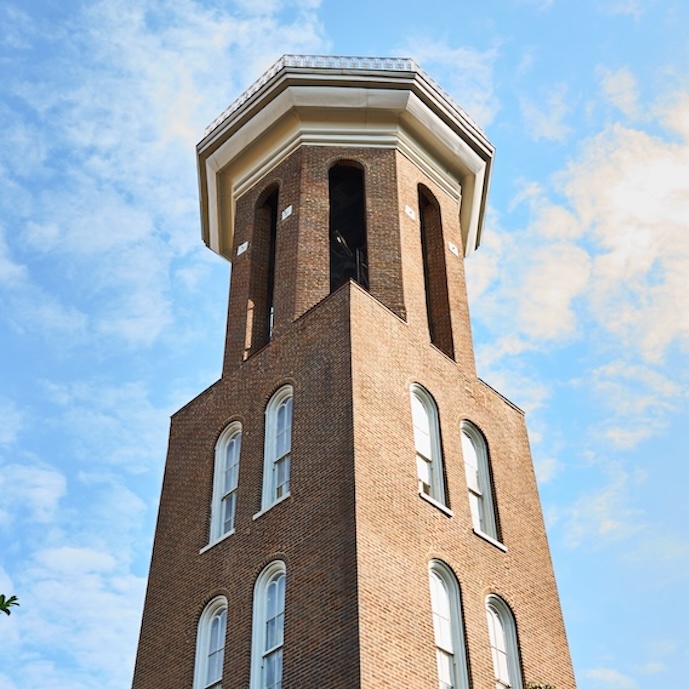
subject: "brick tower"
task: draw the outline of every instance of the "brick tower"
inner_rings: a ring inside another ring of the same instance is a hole
[[[411,60],[285,56],[211,125],[197,149],[203,236],[208,247],[233,262],[223,377],[174,415],[134,678],[134,689],[524,689],[533,683],[571,689],[575,686],[522,412],[476,376],[462,259],[479,245],[494,147],[467,115]]]

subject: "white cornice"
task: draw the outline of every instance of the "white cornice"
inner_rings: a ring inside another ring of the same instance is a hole
[[[252,185],[300,146],[327,146],[395,148],[417,165],[448,193],[462,202],[460,211],[466,254],[478,246],[485,207],[493,148],[473,122],[420,70],[307,67],[284,66],[272,69],[214,123],[197,148],[199,168],[203,237],[209,247],[230,260],[232,256],[235,201]],[[411,67],[414,62],[397,59],[400,67]]]

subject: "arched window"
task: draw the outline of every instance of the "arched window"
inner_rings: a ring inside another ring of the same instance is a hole
[[[446,505],[444,486],[443,467],[437,406],[429,393],[419,385],[412,385],[411,390],[411,406],[415,445],[418,483],[420,493],[443,505]]]
[[[498,596],[492,595],[487,597],[486,605],[488,626],[495,677],[495,689],[523,689],[522,675],[516,631],[516,623],[512,612],[508,605]]]
[[[329,192],[330,208],[329,221],[330,243],[330,288],[332,292],[351,278],[368,289],[368,266],[364,174],[363,169],[353,164],[340,164],[333,165],[329,172]]]
[[[471,514],[474,530],[495,540],[499,540],[498,525],[492,491],[488,452],[484,435],[471,423],[465,420],[461,425],[462,448]]]
[[[286,568],[283,561],[274,561],[266,567],[258,577],[254,590],[251,682],[250,689],[282,689],[285,598]]]
[[[276,258],[276,245],[279,187],[273,186],[258,199],[255,215],[253,245],[251,251],[250,305],[253,309],[251,328],[251,345],[253,349],[259,348],[268,342],[272,336],[274,317],[275,274]]]
[[[418,195],[420,226],[428,325],[431,342],[448,356],[454,358],[454,349],[451,322],[450,302],[449,301],[444,243],[439,204],[431,192],[422,185],[418,185]]]
[[[462,620],[460,591],[456,578],[448,566],[439,561],[432,561],[429,566],[429,578],[434,629],[439,689],[468,689],[468,672]]]
[[[194,681],[194,689],[221,689],[227,618],[227,600],[222,596],[218,596],[207,605],[202,614],[198,626],[195,670]]]
[[[278,390],[271,399],[266,408],[265,417],[265,450],[262,510],[266,510],[274,503],[290,495],[290,475],[293,387],[286,385]]]
[[[241,426],[240,422],[234,422],[227,427],[220,436],[216,445],[210,537],[210,541],[214,542],[223,536],[234,531],[238,480],[241,443]]]

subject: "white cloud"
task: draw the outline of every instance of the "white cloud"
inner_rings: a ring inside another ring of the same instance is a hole
[[[481,51],[466,47],[455,47],[434,38],[419,38],[408,42],[400,52],[415,59],[423,69],[433,76],[462,108],[483,127],[487,126],[493,119],[499,108],[499,104],[494,90],[494,66],[499,54],[497,48]]]
[[[561,463],[555,458],[551,456],[534,456],[534,468],[540,485],[544,484],[552,480],[562,469]],[[533,434],[529,436],[533,438]]]
[[[600,4],[601,10],[613,15],[625,15],[633,17],[637,21],[640,19],[645,9],[643,0],[606,0],[606,2]]]
[[[49,548],[39,552],[35,555],[35,560],[38,565],[57,574],[69,575],[110,572],[115,567],[115,560],[109,553],[81,547],[64,546],[57,548]]]
[[[67,484],[65,476],[54,468],[47,466],[34,466],[22,464],[0,464],[0,493],[4,497],[0,509],[0,526],[10,527],[20,513],[26,522],[51,523],[55,518],[60,502],[65,495]]]
[[[543,341],[568,339],[575,335],[577,330],[577,318],[572,306],[573,299],[582,293],[587,285],[590,268],[590,260],[588,254],[582,249],[572,244],[562,243],[543,244],[528,255],[528,270],[522,285],[523,292],[519,300],[519,311],[517,318],[520,324],[520,329],[529,339]]]
[[[152,404],[150,392],[143,383],[121,383],[116,385],[87,381],[77,381],[69,385],[44,382],[44,389],[61,408],[53,415],[51,423],[74,438],[74,455],[91,467],[96,460],[98,466],[116,466],[134,473],[147,472],[164,455],[167,432],[167,419],[171,410],[157,408]]]
[[[17,262],[12,258],[10,249],[5,238],[5,227],[0,223],[0,286],[6,286],[15,288],[22,285],[25,281],[27,277],[27,271],[26,266]]]
[[[634,365],[619,361],[612,361],[594,370],[587,376],[585,384],[591,386],[610,411],[601,431],[616,448],[627,449],[656,434],[665,427],[665,420],[669,414],[677,410],[684,392],[683,387],[669,377],[646,365]]]
[[[628,486],[631,480],[630,475],[618,464],[611,460],[607,460],[606,465],[609,483],[601,489],[587,491],[570,506],[550,511],[563,524],[566,546],[574,549],[585,543],[590,546],[597,546],[604,542],[625,540],[634,535],[638,535],[646,526],[640,521],[641,513],[629,504]]]
[[[9,126],[0,145],[0,179],[7,193],[0,205],[15,230],[12,241],[0,239],[0,281],[23,289],[5,302],[2,309],[14,327],[64,333],[62,346],[85,341],[150,345],[163,335],[173,320],[169,278],[172,261],[184,255],[191,271],[198,260],[198,210],[193,148],[207,123],[243,88],[281,53],[310,51],[325,47],[313,0],[291,3],[287,8],[264,2],[260,16],[247,17],[204,6],[192,0],[132,3],[127,0],[107,0],[86,5],[83,11],[54,26],[27,25],[21,15],[9,13],[5,36],[24,31],[26,44],[41,43],[52,57],[24,79],[10,79],[5,88],[23,108],[8,115]],[[31,251],[31,260],[25,266],[12,257],[18,246],[17,237],[25,241],[21,249]],[[82,312],[98,314],[88,321]]]
[[[511,211],[529,210],[528,222],[523,229],[504,230],[494,212],[490,214],[481,249],[466,263],[473,318],[491,331],[490,344],[478,348],[477,361],[493,375],[509,359],[514,367],[515,356],[544,351],[576,341],[584,333],[596,333],[598,339],[587,338],[586,346],[598,364],[581,373],[582,380],[608,412],[597,428],[609,448],[628,449],[664,430],[668,417],[685,405],[686,373],[681,365],[683,352],[689,351],[689,243],[686,239],[689,210],[689,94],[681,94],[655,108],[656,119],[667,127],[666,137],[614,124],[582,143],[580,154],[554,179],[555,190],[523,180],[511,204]],[[564,201],[554,202],[554,192],[560,192]]]
[[[630,677],[613,668],[597,668],[593,669],[585,670],[583,674],[593,683],[588,686],[592,689],[636,689],[637,683]]]
[[[17,407],[16,403],[11,400],[0,397],[0,444],[9,444],[15,441],[19,433],[24,426],[25,413]]]
[[[23,670],[28,678],[38,670],[37,666],[47,663],[47,674],[57,688],[62,685],[47,657],[36,656],[36,649],[50,648],[50,654],[60,654],[62,667],[74,666],[75,676],[100,676],[106,687],[124,686],[131,678],[134,644],[132,631],[138,623],[144,590],[144,579],[126,573],[111,554],[105,551],[82,547],[65,546],[38,550],[20,580],[26,591],[24,598],[26,610],[20,624],[21,642],[20,653],[24,654]]]
[[[599,324],[649,361],[661,362],[665,352],[673,342],[689,350],[689,292],[686,288],[686,276],[689,272],[689,244],[686,239],[689,198],[686,181],[689,175],[689,141],[667,141],[638,130],[627,129],[618,125],[607,130],[587,143],[580,159],[570,165],[562,179],[564,189],[587,230],[595,251],[589,296],[593,313]],[[668,116],[674,121],[689,111],[686,101],[680,101]]]
[[[572,130],[570,126],[566,124],[565,119],[571,109],[568,100],[568,90],[565,84],[556,85],[539,103],[527,98],[520,99],[520,107],[526,130],[534,141],[562,141],[568,137]]]
[[[613,71],[602,67],[599,71],[600,77],[601,87],[604,97],[624,114],[629,117],[635,117],[639,111],[639,107],[638,100],[639,96],[637,83],[635,77],[628,69],[624,68]]]
[[[667,671],[667,666],[663,663],[655,661],[651,661],[643,665],[642,671],[647,674],[659,674]]]

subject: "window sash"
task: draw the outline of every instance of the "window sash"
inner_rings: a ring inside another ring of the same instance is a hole
[[[227,616],[227,612],[224,608],[211,619],[209,627],[207,654],[205,659],[206,663],[205,683],[204,686],[206,689],[219,687],[222,679]]]
[[[417,452],[417,474],[419,485],[419,491],[427,495],[432,496],[433,492],[433,465],[431,460]]]
[[[429,575],[433,619],[439,689],[457,689],[457,659],[455,655],[455,635],[461,632],[454,626],[460,624],[456,617],[457,611],[453,609],[450,591],[446,582],[437,571],[431,570]]]
[[[480,434],[467,424],[462,424],[461,435],[461,442],[472,522],[474,530],[496,539],[498,538],[495,507],[492,501],[492,494],[489,464],[484,439],[473,436]]]
[[[290,455],[288,454],[277,459],[276,460],[273,465],[274,483],[274,499],[277,500],[289,493],[290,473]]]
[[[236,490],[231,493],[223,497],[222,504],[222,512],[223,516],[222,531],[223,534],[228,533],[234,529],[236,506]]]
[[[242,432],[238,423],[233,423],[220,438],[217,448],[214,489],[211,517],[210,539],[213,541],[232,531],[235,525],[236,504],[237,496]],[[226,435],[227,431],[232,431],[228,439]]]
[[[498,612],[491,607],[488,607],[488,623],[492,657],[494,668],[496,684],[496,689],[509,688],[512,686],[510,676],[508,646],[506,632],[502,619]]]
[[[436,652],[437,665],[439,689],[455,689],[454,676],[454,659],[453,655],[438,648]]]
[[[270,581],[265,591],[265,614],[262,662],[262,682],[261,689],[282,689],[282,665],[284,634],[285,583],[286,579],[283,571]]]
[[[271,483],[272,481],[272,501],[277,500],[289,494],[290,482],[292,412],[292,397],[288,397],[280,403],[276,411],[274,440],[275,444],[273,452]]]
[[[283,651],[281,647],[268,654],[264,655],[262,669],[262,685],[261,689],[282,689],[282,681]]]

